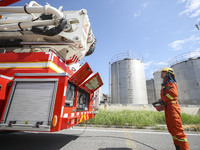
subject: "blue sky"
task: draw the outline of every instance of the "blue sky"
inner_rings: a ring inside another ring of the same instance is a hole
[[[187,52],[196,51],[200,51],[200,31],[196,30],[195,24],[199,22],[200,10],[200,0],[45,0],[37,0],[38,4],[45,5],[46,1],[52,6],[59,8],[59,6],[63,6],[63,11],[72,10],[87,9],[92,28],[96,38],[97,38],[97,43],[95,51],[92,55],[84,58],[84,61],[89,63],[94,72],[99,72],[104,83],[103,90],[104,93],[108,93],[109,81],[109,63],[112,57],[120,53],[125,53],[130,50],[134,53],[143,57],[143,61],[145,65],[146,79],[151,79],[153,71],[168,65],[168,61],[176,56]],[[30,2],[26,0],[22,0],[13,5],[23,5]]]

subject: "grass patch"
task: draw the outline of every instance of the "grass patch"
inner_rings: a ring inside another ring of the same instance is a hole
[[[113,126],[119,126],[117,127],[124,126],[130,127],[128,126],[134,126],[137,128],[143,128],[147,126],[151,126],[156,128],[154,129],[162,129],[158,126],[160,125],[164,125],[165,123],[165,121],[164,112],[146,111],[125,110],[103,110],[101,108],[95,118],[88,120],[85,122],[82,123],[84,124],[103,125],[110,127]],[[195,125],[195,127],[199,132],[200,128],[200,116],[191,115],[185,114],[181,114],[183,126],[184,125]]]
[[[166,130],[166,128],[162,126],[158,126],[158,125],[154,127],[154,130]]]
[[[183,125],[183,128],[187,131],[200,131],[200,124],[197,124],[193,125]]]
[[[198,115],[191,115],[183,113],[182,115],[181,113],[181,117],[183,125],[200,125],[200,116]]]

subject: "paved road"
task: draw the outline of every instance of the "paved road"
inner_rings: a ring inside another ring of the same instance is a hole
[[[19,132],[15,132],[7,134],[3,133],[0,133],[0,150],[60,150],[58,149],[65,150],[132,150],[130,149],[137,150],[173,150],[175,149],[173,145],[171,136],[167,132],[161,131],[145,130],[123,129],[94,128],[74,127],[73,129],[69,129],[54,133],[41,133]],[[194,132],[186,132],[189,142],[191,150],[200,150],[200,133]]]

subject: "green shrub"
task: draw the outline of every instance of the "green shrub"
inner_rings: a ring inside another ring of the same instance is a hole
[[[199,124],[200,126],[200,116],[196,115],[191,115],[183,113],[184,114],[181,114],[182,125],[183,124],[188,124],[186,125],[194,124],[198,125]]]
[[[89,120],[83,123],[98,125],[102,125],[113,126],[111,125],[118,126],[134,126],[138,128],[142,128],[148,126],[152,126],[156,127],[161,124],[165,124],[165,119],[164,112],[147,111],[143,111],[125,110],[118,110],[120,111],[114,110],[103,110],[101,109],[95,117],[95,118]],[[191,124],[200,125],[200,116],[191,115],[185,114],[183,114],[181,115],[182,119],[182,123],[185,124],[189,125]]]

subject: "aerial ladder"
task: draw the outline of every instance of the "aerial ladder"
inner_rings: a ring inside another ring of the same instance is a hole
[[[98,108],[98,102],[96,98],[95,91],[99,89],[103,84],[99,73],[94,73],[87,62],[80,66],[79,61],[86,56],[91,55],[94,51],[96,43],[96,38],[94,37],[86,10],[82,9],[77,11],[63,11],[61,7],[57,9],[47,4],[43,6],[34,1],[32,1],[24,6],[0,7],[0,130],[35,131],[41,131],[52,132],[57,131],[71,127],[89,119],[94,118]]]

